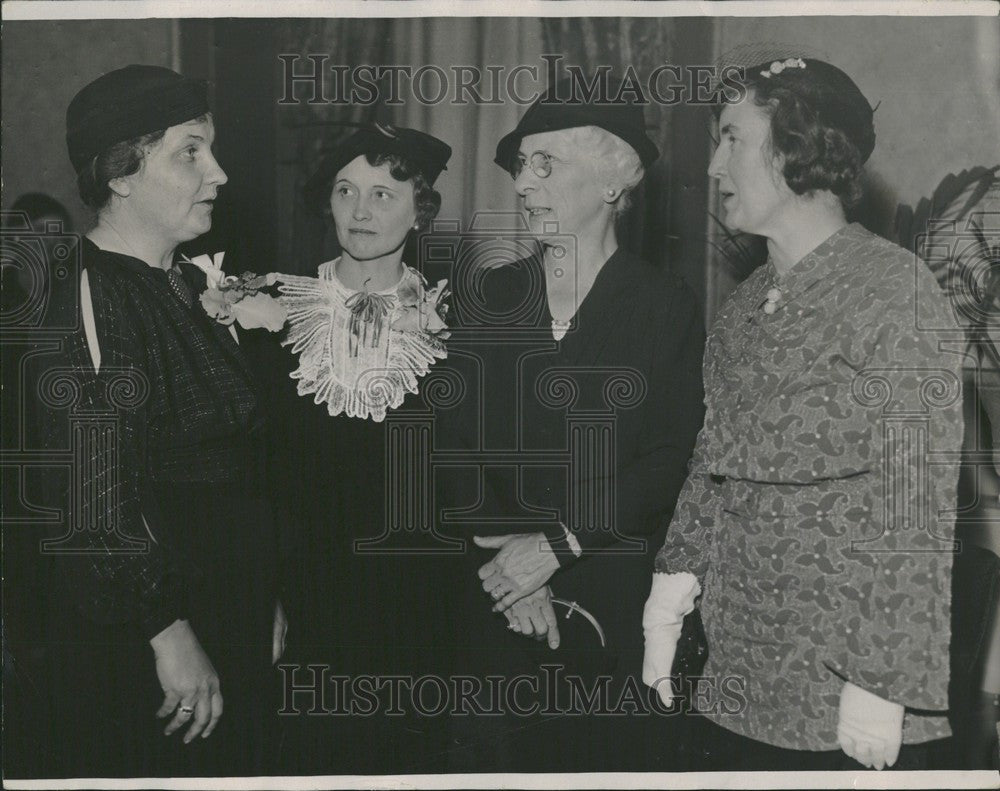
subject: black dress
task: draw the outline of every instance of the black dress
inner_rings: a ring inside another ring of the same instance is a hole
[[[465,469],[456,462],[444,487],[450,535],[461,536],[543,532],[557,539],[567,526],[584,552],[578,560],[562,552],[561,567],[549,581],[554,595],[588,609],[604,629],[606,648],[601,649],[586,623],[576,635],[563,617],[564,638],[556,651],[507,630],[504,616],[491,614],[491,600],[482,589],[476,570],[498,552],[472,546],[447,578],[460,584],[451,597],[458,605],[452,652],[458,669],[479,675],[523,673],[538,679],[542,707],[535,720],[515,716],[500,726],[478,717],[479,732],[458,722],[454,733],[467,749],[454,751],[455,769],[506,771],[674,770],[651,713],[627,717],[627,698],[649,694],[641,682],[643,639],[641,621],[656,551],[662,542],[703,417],[701,365],[705,333],[694,293],[671,273],[619,249],[603,266],[564,338],[553,340],[541,260],[527,259],[455,280],[470,287],[456,292],[449,362],[467,384],[466,396],[452,411],[438,410],[446,445],[467,449]],[[555,705],[547,707],[545,694],[560,685],[541,666],[558,665],[561,675],[578,675],[587,690],[603,675],[610,681],[604,696],[610,715],[584,715],[563,682]]]
[[[260,381],[267,383],[272,424],[273,496],[287,529],[282,551],[286,568],[286,607],[289,618],[288,649],[281,666],[286,691],[306,687],[325,676],[322,694],[309,690],[286,695],[280,769],[286,774],[420,773],[443,769],[441,719],[425,717],[413,710],[406,695],[393,693],[388,684],[366,701],[356,692],[358,683],[373,686],[390,676],[416,678],[435,669],[440,649],[435,635],[442,623],[435,571],[439,566],[420,535],[395,531],[387,536],[387,504],[396,479],[387,472],[388,444],[401,418],[415,411],[425,415],[428,409],[421,395],[411,393],[381,421],[342,413],[331,415],[327,402],[316,403],[312,392],[300,396],[291,374],[303,363],[298,353],[280,345],[282,337],[257,338],[253,354]],[[346,288],[332,278],[332,264],[323,265],[319,278],[296,278],[308,291],[330,282],[330,297],[341,311]],[[347,334],[345,327],[325,327],[328,308],[323,306],[322,333]],[[397,344],[399,332],[379,336],[384,344]]]
[[[106,252],[84,239],[82,257],[89,283],[102,366],[95,375],[83,328],[66,339],[63,369],[43,375],[40,390],[47,407],[53,447],[75,447],[76,461],[57,494],[69,494],[67,515],[74,529],[49,550],[54,572],[47,627],[52,664],[50,689],[53,711],[50,740],[60,764],[39,770],[73,776],[143,776],[259,774],[266,771],[279,682],[271,663],[272,623],[277,592],[275,523],[264,485],[264,418],[248,363],[228,329],[209,319],[194,296],[205,286],[197,269],[185,264],[184,285],[171,287],[167,273],[128,256]],[[183,729],[167,739],[155,714],[163,699],[148,640],[178,618],[187,618],[220,677],[225,710],[213,736],[182,745]]]

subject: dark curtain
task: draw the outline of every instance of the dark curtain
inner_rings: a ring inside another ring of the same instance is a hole
[[[686,279],[701,297],[705,296],[706,234],[706,207],[708,203],[708,181],[706,173],[710,150],[707,124],[710,113],[707,107],[691,103],[687,92],[677,104],[663,104],[651,99],[646,108],[647,132],[661,150],[660,159],[648,170],[631,211],[623,218],[618,237],[622,245],[648,260],[667,266]],[[673,18],[552,18],[543,20],[545,53],[563,55],[560,66],[577,65],[590,77],[599,66],[609,65],[613,74],[621,79],[630,65],[644,87],[655,68],[665,65],[712,64],[712,20]],[[671,86],[679,83],[668,74],[657,81],[662,95],[669,96]],[[679,84],[688,79],[686,70]]]
[[[317,164],[325,148],[351,130],[337,124],[380,119],[401,122],[400,109],[374,104],[309,103],[310,86],[299,84],[295,104],[277,104],[284,91],[284,66],[277,56],[286,52],[297,55],[296,74],[312,70],[309,54],[326,55],[327,83],[332,91],[331,65],[392,64],[408,52],[407,43],[423,29],[407,19],[312,19],[256,20],[186,20],[182,26],[182,56],[185,72],[211,80],[216,101],[217,146],[230,179],[216,208],[216,225],[193,252],[227,250],[229,268],[312,274],[317,263],[337,254],[336,239],[329,222],[308,212],[301,199],[301,186]],[[647,104],[647,129],[661,150],[660,160],[649,170],[631,212],[624,219],[619,239],[624,247],[678,272],[704,299],[706,288],[708,179],[706,173],[711,147],[708,129],[709,108],[690,103],[686,95],[678,104]],[[541,27],[541,42],[526,34],[525,20],[511,20],[519,33],[505,38],[503,29],[490,32],[490,39],[507,41],[499,52],[485,40],[479,58],[460,40],[434,40],[412,59],[447,67],[455,62],[503,63],[505,59],[541,65],[535,45],[590,74],[605,63],[618,75],[630,64],[643,85],[652,71],[663,64],[712,64],[713,21],[700,19],[572,19],[529,20]],[[479,147],[495,145],[493,127],[515,123],[513,118],[496,119],[496,107],[479,108],[488,129],[474,137]],[[457,155],[467,162],[492,160],[492,150],[463,151],[458,129],[446,135],[458,146]],[[491,208],[495,201],[482,199],[478,192],[488,184],[477,178],[475,207]],[[477,118],[460,119],[462,129],[475,128]],[[428,109],[437,116],[450,109],[439,105]],[[659,81],[663,91],[675,82],[672,78]]]
[[[295,104],[278,106],[276,116],[276,147],[277,193],[282,197],[277,206],[277,248],[281,253],[280,266],[272,267],[286,273],[312,275],[318,263],[329,258],[335,239],[330,223],[307,210],[301,198],[302,187],[332,143],[355,130],[337,124],[375,120],[379,111],[379,104],[308,104],[309,88],[299,89],[303,100]],[[295,53],[302,56],[296,66],[298,74],[313,68],[304,57],[309,54],[324,54],[330,56],[326,64],[383,64],[392,62],[392,19],[298,19],[281,21],[275,25],[275,47],[269,55],[274,58],[280,72],[283,67],[277,60],[277,53]]]

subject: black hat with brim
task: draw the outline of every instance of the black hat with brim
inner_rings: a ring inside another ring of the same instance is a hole
[[[621,83],[609,78],[607,91],[596,91],[590,96],[583,96],[579,87],[566,80],[559,82],[531,105],[514,130],[498,141],[494,162],[506,170],[510,170],[523,138],[535,134],[588,126],[595,126],[615,135],[631,146],[639,156],[644,168],[650,167],[660,154],[657,145],[646,135],[643,105],[621,99],[616,101]]]
[[[336,146],[332,152],[322,160],[318,168],[307,181],[303,189],[303,195],[308,206],[324,206],[328,200],[333,179],[342,168],[359,156],[397,155],[404,158],[420,172],[429,185],[433,184],[446,166],[452,152],[451,147],[442,141],[421,131],[382,123],[372,123],[363,126]]]

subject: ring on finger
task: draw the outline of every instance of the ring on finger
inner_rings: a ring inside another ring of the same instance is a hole
[[[501,591],[499,587],[497,587],[491,592],[491,596],[496,600],[498,600],[502,598],[504,594]]]
[[[186,706],[180,706],[179,709],[180,712],[186,714],[191,714],[195,711],[194,707]]]

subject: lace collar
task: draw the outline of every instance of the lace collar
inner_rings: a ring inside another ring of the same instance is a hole
[[[384,421],[387,410],[401,406],[406,394],[418,392],[418,379],[426,375],[434,361],[448,356],[442,339],[426,331],[397,329],[392,326],[403,310],[400,295],[406,292],[423,295],[426,289],[422,275],[407,266],[397,286],[381,291],[369,292],[349,290],[335,275],[337,259],[320,265],[317,277],[281,276],[280,300],[288,312],[288,334],[282,343],[298,355],[298,368],[289,375],[298,381],[297,392],[303,396],[312,395],[315,403],[326,404],[329,414]]]

